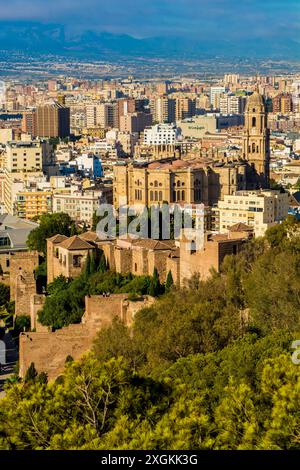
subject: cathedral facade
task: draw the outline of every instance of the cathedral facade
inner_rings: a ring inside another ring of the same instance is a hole
[[[242,139],[242,149],[238,161],[223,161],[214,160],[206,161],[202,158],[189,160],[172,157],[143,163],[131,163],[127,165],[115,165],[114,170],[114,202],[115,208],[127,202],[121,202],[126,200],[129,205],[136,205],[140,204],[148,206],[162,204],[163,202],[185,204],[202,203],[207,206],[215,205],[227,195],[233,195],[237,190],[256,189],[265,189],[269,187],[270,140],[264,99],[259,93],[255,92],[248,99],[245,114],[245,127]]]

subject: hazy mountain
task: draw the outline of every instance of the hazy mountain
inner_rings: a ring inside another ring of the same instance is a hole
[[[121,35],[102,32],[86,31],[75,36],[66,36],[63,26],[58,24],[46,24],[34,22],[0,22],[0,50],[16,50],[31,53],[50,53],[76,56],[80,57],[117,58],[125,55],[132,56],[182,58],[205,58],[218,56],[222,57],[236,57],[290,59],[300,59],[300,48],[298,43],[285,40],[279,36],[269,39],[254,38],[237,42],[223,40],[215,37],[207,39],[168,37],[155,37],[143,39],[137,39],[128,35]]]

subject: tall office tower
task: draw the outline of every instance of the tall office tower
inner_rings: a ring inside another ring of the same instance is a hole
[[[86,120],[86,124],[88,128],[91,128],[96,127],[97,123],[97,107],[94,105],[87,105],[85,108]]]
[[[245,97],[238,96],[230,94],[222,94],[220,97],[220,110],[221,114],[227,115],[230,114],[243,114],[245,107],[246,101]]]
[[[135,99],[131,98],[122,98],[117,100],[118,116],[120,122],[120,117],[126,115],[130,113],[134,113],[136,110],[136,106]]]
[[[169,86],[167,82],[161,82],[157,84],[156,85],[156,90],[158,94],[162,95],[167,94],[169,90]]]
[[[258,179],[256,182],[258,187],[268,188],[269,184],[269,174],[270,152],[270,133],[267,127],[267,116],[264,99],[258,92],[255,92],[248,98],[245,113],[245,127],[243,139],[243,158],[248,161],[248,162],[256,172]]]
[[[179,97],[175,99],[176,101],[176,120],[180,120],[193,117],[196,113],[196,99],[192,99],[187,97]]]
[[[118,128],[118,108],[117,103],[100,103],[102,104],[96,106],[96,124],[104,128],[110,127],[113,128]]]
[[[42,137],[59,137],[63,138],[70,135],[70,108],[65,107],[58,103],[54,103],[56,104],[42,106],[37,108],[34,114],[34,118],[35,122],[34,126],[35,136]]]
[[[35,126],[35,112],[33,111],[27,111],[22,113],[21,129],[23,133],[29,134],[33,137],[36,133]]]
[[[224,77],[224,83],[230,85],[235,85],[239,83],[239,74],[226,74]]]
[[[176,100],[166,96],[162,96],[150,100],[150,111],[153,118],[153,122],[164,123],[170,123],[175,122]]]
[[[121,131],[133,133],[138,133],[143,131],[146,127],[151,125],[152,123],[152,116],[150,113],[140,112],[136,112],[134,113],[129,113],[120,117],[120,122],[119,127]]]
[[[293,108],[293,102],[292,95],[288,93],[282,93],[274,97],[272,101],[273,105],[273,112],[276,113],[288,113],[292,112]]]
[[[294,112],[300,112],[300,80],[297,80],[293,82],[292,86],[292,90],[293,108]]]
[[[214,109],[219,109],[220,107],[220,96],[226,92],[226,90],[224,86],[215,86],[210,88],[210,101],[213,108]]]

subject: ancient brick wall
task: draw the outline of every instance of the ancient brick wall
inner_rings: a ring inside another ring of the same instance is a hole
[[[167,258],[166,261],[166,272],[167,276],[170,270],[171,271],[174,283],[175,284],[179,284],[180,280],[180,259],[178,258]]]
[[[17,275],[16,279],[15,290],[15,316],[25,315],[30,316],[31,312],[31,296],[36,293],[36,283],[33,272],[29,272],[21,271],[21,273]]]
[[[10,256],[10,292],[11,300],[16,300],[16,288],[17,278],[19,274],[24,273],[32,273],[33,275],[34,270],[38,265],[38,252],[19,252],[17,253],[12,253]]]
[[[86,297],[86,308],[81,324],[71,325],[55,332],[49,331],[41,331],[42,327],[37,323],[37,332],[26,333],[20,334],[20,353],[19,357],[20,367],[19,376],[23,378],[32,361],[38,372],[45,371],[48,375],[49,379],[53,379],[63,372],[66,358],[69,354],[76,360],[91,348],[98,331],[112,323],[113,318],[117,316],[122,321],[129,326],[131,325],[135,314],[142,308],[152,304],[154,300],[152,297],[145,296],[135,301],[130,301],[127,294],[114,294],[109,297],[96,296]],[[36,311],[42,303],[41,296],[31,296],[32,304],[32,312]]]

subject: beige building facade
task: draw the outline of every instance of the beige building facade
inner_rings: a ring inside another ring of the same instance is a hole
[[[260,190],[258,191],[241,191],[229,196],[225,196],[223,201],[219,201],[217,210],[219,214],[219,231],[223,233],[227,233],[231,226],[238,223],[242,223],[253,228],[255,236],[264,236],[267,229],[284,220],[288,216],[289,202],[289,197],[287,193],[281,193],[275,190]]]

